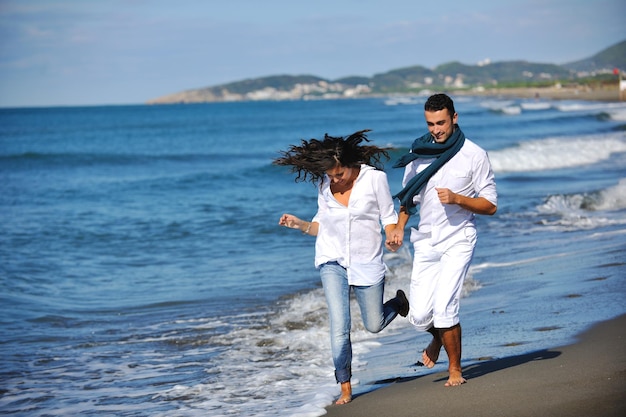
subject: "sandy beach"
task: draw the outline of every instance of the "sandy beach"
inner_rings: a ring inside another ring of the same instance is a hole
[[[327,416],[354,417],[375,416],[388,417],[430,416],[504,416],[508,417],[545,416],[555,417],[562,416],[604,416],[626,416],[626,314],[612,320],[598,324],[581,335],[577,344],[561,347],[551,347],[519,356],[508,357],[464,366],[464,375],[469,382],[461,386],[449,388],[443,387],[447,377],[445,352],[441,356],[442,361],[433,368],[433,373],[410,379],[398,380],[383,388],[355,397],[350,404],[340,406],[334,405],[327,408]]]
[[[626,100],[626,92],[620,92],[617,85],[600,87],[593,88],[589,86],[581,85],[582,86],[546,87],[508,88],[491,88],[480,91],[472,90],[451,92],[451,94],[458,96],[468,95],[475,96],[496,97],[510,99],[539,99],[562,100],[583,100],[592,101],[615,102]]]

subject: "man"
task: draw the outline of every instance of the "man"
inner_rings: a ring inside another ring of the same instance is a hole
[[[463,283],[471,262],[476,241],[475,214],[493,215],[497,209],[497,197],[495,180],[487,154],[484,150],[466,138],[457,124],[458,117],[452,99],[444,94],[435,94],[426,101],[424,114],[429,133],[415,140],[410,153],[402,157],[394,167],[404,166],[403,190],[394,197],[400,198],[400,211],[396,231],[388,237],[391,245],[401,245],[404,235],[404,228],[418,203],[420,219],[418,229],[412,228],[410,239],[414,246],[414,256],[409,299],[410,308],[409,321],[420,331],[428,331],[434,337],[422,354],[421,363],[430,368],[437,362],[442,345],[449,358],[449,378],[444,386],[457,386],[466,382],[462,375],[461,364],[461,329],[459,317],[459,304]]]

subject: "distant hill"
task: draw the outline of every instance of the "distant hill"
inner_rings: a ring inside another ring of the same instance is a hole
[[[549,85],[562,82],[574,82],[581,78],[603,74],[610,74],[614,68],[626,69],[626,40],[597,53],[589,58],[561,65],[534,63],[524,61],[484,62],[477,65],[468,65],[457,62],[446,63],[431,69],[419,65],[397,69],[369,77],[358,76],[346,77],[335,80],[328,80],[312,75],[278,75],[238,81],[216,86],[188,90],[149,100],[150,104],[213,102],[218,101],[288,100],[341,98],[398,93],[418,93],[435,89],[462,89],[533,85]]]
[[[604,50],[589,58],[563,65],[563,67],[576,72],[589,72],[607,69],[619,68],[623,70],[626,69],[626,40],[621,42]]]

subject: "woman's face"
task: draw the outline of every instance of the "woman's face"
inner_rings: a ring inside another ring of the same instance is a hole
[[[332,184],[340,185],[341,186],[346,185],[353,180],[354,168],[345,167],[340,165],[338,165],[333,168],[326,171],[326,173],[330,180]]]

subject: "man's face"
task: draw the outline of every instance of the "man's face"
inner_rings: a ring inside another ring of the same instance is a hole
[[[454,130],[454,127],[457,122],[458,117],[457,112],[450,116],[448,109],[445,109],[437,111],[424,111],[425,118],[429,131],[437,143],[444,143],[452,134]]]

